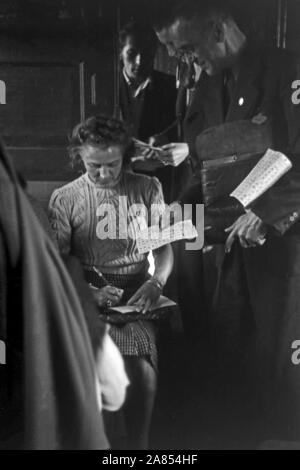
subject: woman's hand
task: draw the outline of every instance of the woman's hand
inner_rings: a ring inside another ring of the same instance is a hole
[[[143,284],[131,298],[127,303],[127,305],[134,305],[138,307],[140,312],[144,314],[150,310],[153,305],[157,302],[161,294],[161,288],[153,281],[149,280]]]
[[[98,306],[102,307],[107,306],[107,307],[111,307],[115,306],[119,304],[123,295],[123,291],[122,290],[112,286],[106,286],[100,289],[97,288],[91,285],[91,289],[94,297],[98,305]]]

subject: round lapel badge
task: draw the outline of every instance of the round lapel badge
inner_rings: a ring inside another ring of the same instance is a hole
[[[244,98],[242,97],[240,97],[238,102],[239,106],[243,106],[244,104]]]
[[[252,118],[252,122],[255,124],[256,124],[260,125],[265,123],[266,122],[268,118],[264,114],[260,113],[258,114]]]

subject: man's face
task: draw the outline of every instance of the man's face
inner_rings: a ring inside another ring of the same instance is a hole
[[[148,77],[152,71],[153,67],[154,57],[155,51],[147,49],[147,46],[138,43],[136,39],[132,36],[128,36],[124,45],[121,51],[121,56],[126,74],[130,79],[135,80],[142,80]]]
[[[90,179],[98,186],[102,188],[111,188],[116,184],[122,171],[123,157],[123,148],[117,145],[106,148],[99,146],[86,145],[82,155],[82,161]]]
[[[194,59],[201,68],[209,75],[214,75],[218,73],[227,66],[227,58],[224,37],[221,30],[221,24],[219,26],[212,22],[210,23],[201,21],[197,19],[187,20],[179,18],[172,25],[157,32],[158,39],[166,46],[170,56],[175,56],[180,59],[189,60]]]

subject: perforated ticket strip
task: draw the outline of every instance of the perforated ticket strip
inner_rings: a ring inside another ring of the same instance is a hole
[[[250,173],[234,191],[229,195],[234,197],[246,208],[250,206],[251,204],[271,187],[287,172],[292,168],[292,162],[282,153],[268,149],[267,151]]]

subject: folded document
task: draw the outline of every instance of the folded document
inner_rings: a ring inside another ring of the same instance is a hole
[[[191,220],[184,220],[186,221],[179,222],[166,228],[161,230],[159,226],[152,226],[145,230],[140,231],[136,240],[139,253],[142,254],[147,253],[160,247],[174,242],[179,240],[186,239],[193,239],[197,237],[198,233]]]
[[[230,195],[235,198],[246,208],[269,189],[287,172],[292,168],[292,162],[282,153],[268,149],[267,151],[244,180],[242,182]]]

